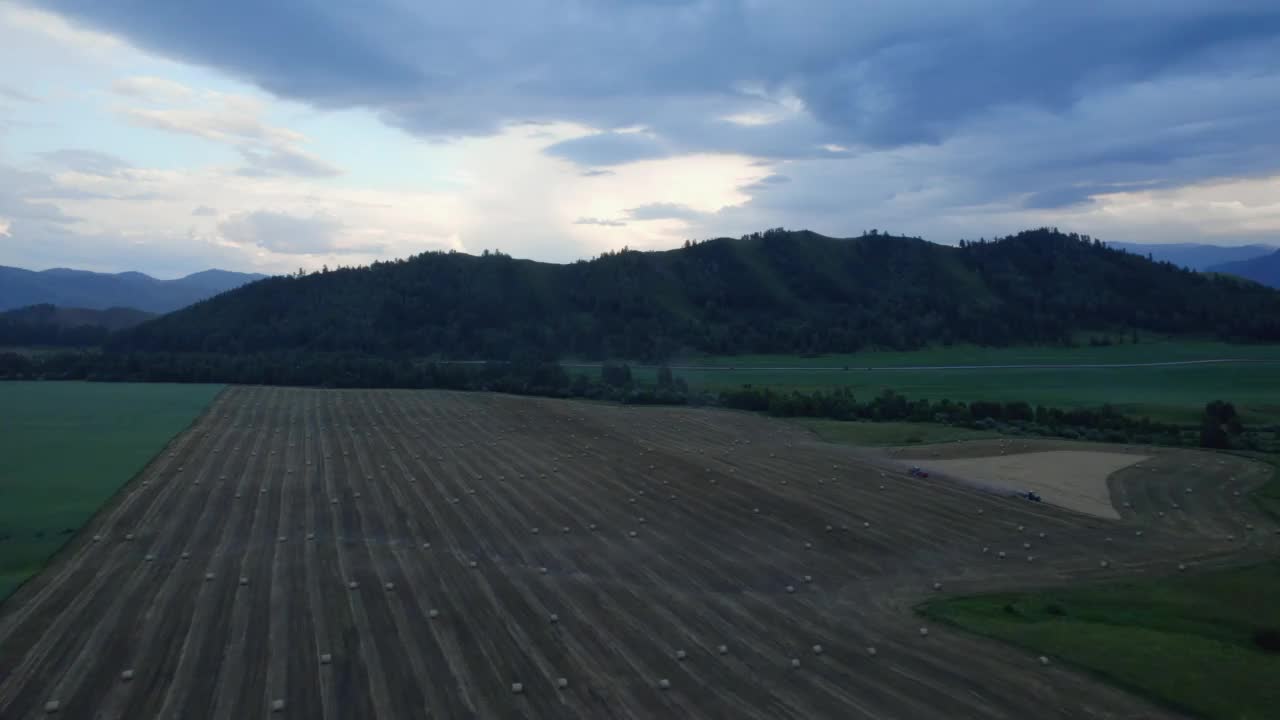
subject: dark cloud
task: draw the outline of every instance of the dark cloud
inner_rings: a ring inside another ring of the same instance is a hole
[[[573,224],[584,225],[593,225],[611,227],[622,227],[628,224],[623,221],[600,218],[583,217],[576,220]]]
[[[625,213],[628,219],[638,221],[668,219],[688,220],[705,218],[708,214],[678,203],[652,203],[628,209]]]
[[[342,170],[306,152],[285,146],[278,146],[261,150],[243,146],[240,151],[247,164],[236,172],[247,177],[262,177],[289,176],[319,178],[334,177],[342,174]]]
[[[587,166],[609,166],[662,157],[669,153],[660,142],[644,134],[607,132],[568,140],[554,144],[546,149],[549,154],[573,161],[577,164]]]
[[[74,148],[69,148],[40,153],[39,157],[49,165],[59,169],[69,170],[92,175],[111,176],[132,166],[122,159],[110,154],[94,150]]]
[[[179,14],[167,0],[35,0],[37,4],[181,60],[214,67],[288,98],[327,108],[366,106],[390,124],[429,138],[482,135],[516,122],[573,121],[605,131],[552,145],[547,152],[595,171],[627,162],[702,151],[801,164],[787,169],[791,184],[754,183],[746,212],[858,212],[890,201],[909,215],[1008,202],[1047,209],[1074,204],[1072,189],[1153,182],[1172,186],[1222,177],[1280,172],[1280,5],[1273,0],[1115,0],[1105,3],[1037,3],[1018,0],[908,0],[892,3],[804,0],[779,4],[732,0],[554,3],[416,4],[395,0],[372,0],[355,7],[323,0],[262,3],[255,0],[190,0]],[[282,172],[289,160],[250,163],[246,173]]]
[[[8,85],[0,84],[0,97],[15,101],[27,103],[38,103],[39,99],[19,89]]]
[[[220,223],[217,228],[222,237],[234,243],[244,246],[257,246],[274,252],[286,254],[317,254],[339,251],[338,240],[344,224],[330,215],[320,213],[303,217],[275,211],[260,210],[235,214]]]
[[[1054,209],[1067,207],[1089,201],[1092,195],[1099,192],[1098,188],[1088,187],[1065,187],[1035,192],[1025,198],[1022,206],[1031,209]]]

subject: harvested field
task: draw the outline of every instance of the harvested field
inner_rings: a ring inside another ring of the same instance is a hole
[[[972,592],[1040,586],[1068,580],[1176,572],[1177,563],[1232,564],[1274,551],[1273,528],[1242,495],[1268,477],[1269,468],[1240,459],[1185,452],[1160,453],[1112,476],[1122,518],[1113,522],[983,492],[944,480],[905,477],[899,460],[819,442],[798,427],[740,413],[625,407],[490,395],[435,392],[232,388],[114,499],[49,567],[0,607],[0,718],[45,718],[47,702],[64,718],[499,718],[988,718],[1167,717],[1144,701],[1009,647],[936,626],[925,632],[909,608],[938,591]]]

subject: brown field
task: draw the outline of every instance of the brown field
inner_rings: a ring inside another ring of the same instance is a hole
[[[112,501],[51,565],[0,608],[0,719],[42,718],[51,700],[63,718],[746,718],[1151,718],[1170,714],[1085,676],[1002,645],[935,626],[925,638],[910,606],[936,593],[992,590],[1175,571],[1177,563],[1231,564],[1275,550],[1272,529],[1242,495],[1266,477],[1263,467],[1235,458],[1167,450],[1113,475],[1111,489],[1121,520],[1105,520],[981,491],[943,479],[915,480],[900,473],[903,460],[820,442],[794,426],[740,413],[636,408],[479,394],[232,388]]]
[[[932,460],[928,464],[928,470],[974,482],[1017,492],[1036,491],[1046,503],[1108,519],[1120,519],[1120,514],[1111,501],[1108,479],[1114,472],[1149,458],[1140,454],[1075,450],[1049,450],[1045,451],[1012,453],[983,457]]]

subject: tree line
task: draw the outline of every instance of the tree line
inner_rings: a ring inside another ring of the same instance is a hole
[[[1128,416],[1112,406],[1061,409],[1019,401],[1007,402],[912,399],[890,390],[862,401],[849,388],[804,392],[748,387],[716,392],[693,390],[667,367],[660,367],[654,383],[639,383],[625,363],[603,363],[597,373],[571,372],[559,364],[531,356],[511,361],[460,363],[356,355],[283,352],[236,356],[213,353],[124,353],[79,351],[30,354],[0,352],[0,380],[65,380],[212,383],[358,388],[366,387],[484,391],[563,398],[582,398],[634,404],[703,405],[758,412],[780,417],[808,417],[852,421],[896,421],[937,423],[1012,433],[1106,442],[1276,451],[1276,429],[1245,428],[1231,402],[1215,401],[1207,405],[1199,426],[1184,426]]]

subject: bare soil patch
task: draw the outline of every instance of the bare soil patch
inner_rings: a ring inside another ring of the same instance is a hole
[[[1147,459],[1145,455],[1074,450],[1045,451],[971,458],[931,460],[927,469],[978,484],[993,486],[1016,492],[1036,491],[1045,502],[1079,512],[1110,519],[1120,519],[1121,515],[1112,503],[1108,479],[1116,471]]]

